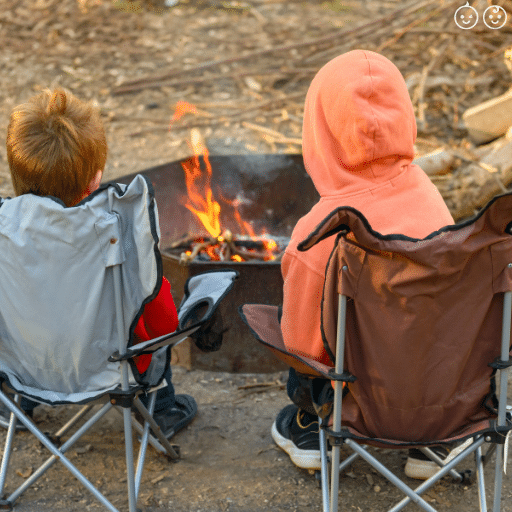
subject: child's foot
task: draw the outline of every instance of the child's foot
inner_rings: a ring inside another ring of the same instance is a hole
[[[276,444],[288,454],[295,465],[301,468],[308,469],[320,469],[321,463],[318,418],[307,413],[301,410],[294,404],[290,404],[283,408],[279,413],[272,427],[271,433],[272,437]]]
[[[154,413],[154,418],[156,422],[160,427],[165,437],[169,439],[191,422],[197,413],[197,404],[194,398],[185,394],[180,394],[175,396],[175,405],[170,409],[163,411]]]
[[[441,467],[418,449],[410,449],[404,472],[410,478],[422,480],[426,480],[433,476]],[[445,448],[437,446],[429,448],[443,460],[449,455],[449,451]]]

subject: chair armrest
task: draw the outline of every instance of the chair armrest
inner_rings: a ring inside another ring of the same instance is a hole
[[[168,334],[143,342],[131,347],[127,347],[124,354],[120,354],[119,351],[116,351],[107,359],[111,362],[117,362],[130,359],[141,354],[150,354],[163,347],[169,345],[174,346],[188,337],[198,330],[202,325],[195,325],[183,330],[178,330]]]

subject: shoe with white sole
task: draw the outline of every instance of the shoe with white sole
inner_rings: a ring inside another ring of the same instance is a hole
[[[438,464],[430,459],[418,449],[410,449],[409,454],[404,471],[407,477],[417,479],[426,480],[433,476],[441,468]],[[452,460],[456,456],[460,453],[472,443],[472,439],[469,440],[455,447],[450,451],[443,447],[437,446],[431,448],[431,450],[443,460],[445,464]]]
[[[294,464],[300,468],[317,470],[321,468],[320,444],[319,435],[319,425],[318,418],[311,415],[306,412],[299,409],[296,405],[290,404],[282,409],[279,413],[272,427],[271,434],[273,439],[278,446],[287,453]]]

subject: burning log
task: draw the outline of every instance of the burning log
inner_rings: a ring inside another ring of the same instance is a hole
[[[197,237],[185,236],[172,243],[166,250],[171,253],[176,252],[181,249],[186,249],[180,253],[180,264],[186,265],[198,258],[204,261],[227,261],[240,262],[253,260],[266,261],[279,261],[289,240],[284,237],[279,237],[278,242],[269,238],[265,238],[245,239],[241,236],[237,237],[232,234],[230,230],[225,230],[219,237]]]

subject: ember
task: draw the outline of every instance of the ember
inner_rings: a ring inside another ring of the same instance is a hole
[[[257,237],[250,223],[242,219],[239,208],[242,203],[241,199],[230,200],[222,198],[223,202],[233,209],[233,217],[237,222],[240,229],[240,235],[235,235],[228,229],[223,230],[220,224],[221,205],[214,197],[211,185],[212,169],[208,158],[209,152],[198,129],[193,129],[191,133],[190,144],[194,157],[182,162],[187,190],[184,206],[193,213],[210,236],[186,236],[170,245],[170,249],[186,249],[181,253],[180,262],[185,265],[196,258],[205,261],[231,261],[240,262],[250,260],[259,260],[266,261],[279,259],[288,241],[281,240],[279,244],[264,233]],[[188,104],[180,105],[180,109],[175,112],[171,122],[187,112],[195,112],[194,107]],[[201,169],[200,155],[204,161],[205,171]]]

